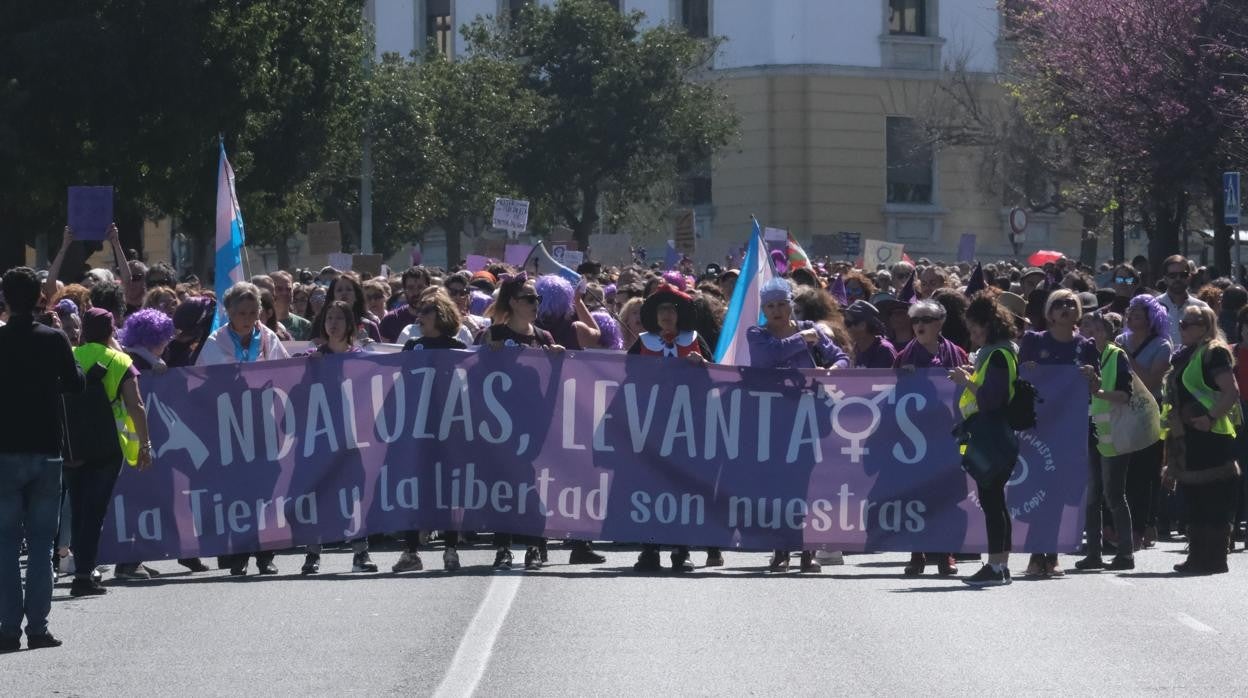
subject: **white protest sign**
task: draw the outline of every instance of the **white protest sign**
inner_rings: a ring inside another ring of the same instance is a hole
[[[561,262],[569,268],[575,271],[584,261],[584,253],[576,250],[565,250]]]
[[[517,233],[525,231],[528,225],[529,201],[500,198],[495,199],[492,223],[493,227]]]
[[[336,252],[328,254],[328,265],[340,271],[348,271],[352,270],[353,262],[353,256],[349,253]]]
[[[786,230],[777,228],[768,227],[764,229],[764,240],[770,242],[787,242],[788,234]]]
[[[891,265],[903,259],[904,244],[892,243],[871,239],[863,240],[864,247],[863,258],[863,268],[867,270],[875,270],[879,264]]]

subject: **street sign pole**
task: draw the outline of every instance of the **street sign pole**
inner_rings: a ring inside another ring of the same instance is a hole
[[[1240,198],[1241,192],[1240,171],[1223,172],[1224,200],[1224,222],[1230,229],[1231,239],[1234,245],[1234,269],[1230,277],[1240,283],[1241,254],[1241,247],[1239,243],[1240,207]]]

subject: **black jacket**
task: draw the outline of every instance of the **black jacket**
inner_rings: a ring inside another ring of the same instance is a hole
[[[69,341],[63,332],[34,322],[31,316],[19,316],[0,329],[0,385],[4,391],[4,398],[0,402],[0,453],[59,456],[62,448],[61,438],[63,413],[61,394],[81,392],[85,386],[84,376],[73,356]]]

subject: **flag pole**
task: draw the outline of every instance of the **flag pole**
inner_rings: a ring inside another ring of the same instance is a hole
[[[244,234],[242,244],[240,247],[241,261],[245,277],[244,281],[249,281],[252,276],[247,253],[247,247],[246,238]],[[219,145],[222,151],[224,151],[224,137],[223,132],[219,132],[218,137]],[[234,201],[234,205],[238,206],[238,202]],[[236,194],[236,189],[231,192]]]

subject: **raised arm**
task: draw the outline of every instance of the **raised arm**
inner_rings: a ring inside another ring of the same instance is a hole
[[[47,302],[50,304],[57,292],[57,282],[64,259],[68,249],[74,240],[72,229],[67,225],[64,230],[62,242],[60,247],[49,269],[48,275],[43,286],[43,293]]]

